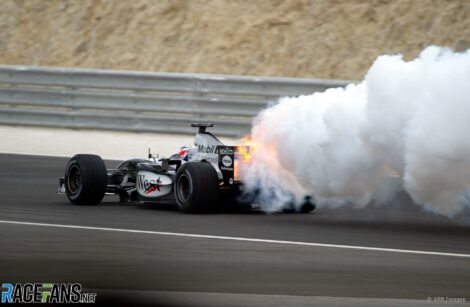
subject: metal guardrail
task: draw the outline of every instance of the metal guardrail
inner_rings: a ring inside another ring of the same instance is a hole
[[[194,129],[190,127],[190,123],[196,121],[211,121],[216,126],[210,130],[219,135],[232,136],[239,136],[249,132],[253,117],[270,102],[282,96],[294,96],[321,91],[331,87],[343,87],[352,81],[315,80],[288,78],[225,76],[221,75],[164,73],[87,69],[0,65],[0,124],[16,125],[61,127],[173,133],[194,133]]]

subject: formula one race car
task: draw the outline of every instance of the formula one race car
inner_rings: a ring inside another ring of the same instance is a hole
[[[77,154],[69,160],[65,170],[65,176],[60,178],[58,192],[66,195],[70,202],[80,205],[91,205],[100,203],[105,195],[118,195],[121,202],[135,201],[143,204],[148,203],[176,203],[180,210],[185,213],[206,212],[214,209],[224,202],[237,203],[253,206],[245,197],[242,202],[239,197],[242,192],[243,186],[238,177],[239,160],[251,149],[247,146],[225,146],[212,134],[205,129],[214,126],[210,123],[194,123],[190,126],[200,129],[196,135],[194,145],[190,147],[182,147],[179,153],[167,158],[155,158],[149,151],[148,159],[132,159],[124,161],[118,165],[116,169],[106,169],[105,164],[99,156],[88,154]],[[313,211],[316,205],[307,196],[299,211],[304,213]]]

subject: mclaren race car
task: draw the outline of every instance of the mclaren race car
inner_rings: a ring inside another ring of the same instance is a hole
[[[181,211],[185,213],[207,212],[227,203],[243,206],[256,207],[252,199],[240,198],[243,187],[237,172],[239,160],[250,150],[249,146],[225,146],[211,133],[205,130],[214,125],[210,123],[194,123],[190,126],[198,128],[193,147],[182,147],[178,153],[168,158],[155,157],[149,152],[147,159],[132,159],[121,162],[115,169],[106,169],[105,163],[99,156],[90,154],[78,154],[72,157],[66,166],[64,177],[60,178],[58,190],[58,194],[65,194],[70,202],[79,205],[92,205],[100,203],[105,195],[118,195],[121,202],[133,201],[143,204],[149,203],[176,204]],[[298,211],[303,212],[310,212],[316,208],[310,197],[306,197],[304,203]]]

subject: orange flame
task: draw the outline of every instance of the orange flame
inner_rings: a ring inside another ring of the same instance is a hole
[[[251,157],[252,153],[256,150],[256,143],[252,141],[250,136],[249,135],[241,138],[240,140],[243,144],[244,145],[237,146],[236,149],[236,156],[234,168],[234,179],[239,181],[240,177],[239,176],[240,162],[238,158],[242,158],[242,163],[247,163],[251,162]]]
[[[245,137],[241,138],[241,143],[242,141],[244,145],[240,146],[237,146],[237,150],[240,155],[242,156],[245,162],[250,162],[251,160],[251,155],[256,149],[256,143],[252,141],[252,140],[250,136],[243,136]]]
[[[256,149],[256,143],[252,141],[250,137],[248,136],[244,136],[246,137],[241,138],[241,142],[242,141],[244,145],[242,146],[238,146],[238,153],[242,156],[246,163],[251,161],[251,155]]]

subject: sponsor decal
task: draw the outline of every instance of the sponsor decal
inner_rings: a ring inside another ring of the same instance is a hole
[[[218,158],[211,157],[205,156],[201,157],[201,160],[204,160],[212,164],[217,165],[218,161]]]
[[[232,185],[233,183],[234,158],[234,148],[230,146],[218,146],[218,154],[219,152],[218,158],[219,160],[218,167],[222,174],[225,186],[226,185]]]
[[[219,154],[224,155],[233,155],[234,153],[233,149],[231,148],[219,148]]]
[[[228,155],[226,155],[222,157],[222,163],[225,167],[229,167],[231,166],[233,162],[231,157]]]
[[[217,145],[198,145],[198,153],[207,153],[205,154],[213,153],[217,153],[216,146]]]
[[[96,293],[86,293],[82,292],[82,285],[78,283],[23,283],[25,284],[17,283],[2,283],[1,303],[95,303],[96,297]]]
[[[147,184],[145,188],[145,194],[149,194],[155,191],[160,191],[161,183],[160,177],[154,182],[151,181],[153,180],[148,180],[143,184]]]
[[[147,197],[157,197],[165,195],[171,192],[172,188],[172,179],[165,175],[151,172],[147,171],[139,171],[137,174],[137,182],[136,187],[140,195]]]
[[[144,191],[144,194],[149,194],[156,191],[160,191],[160,190],[162,183],[159,176],[156,180],[154,179],[148,180],[145,175],[139,175],[139,185],[140,189]]]

